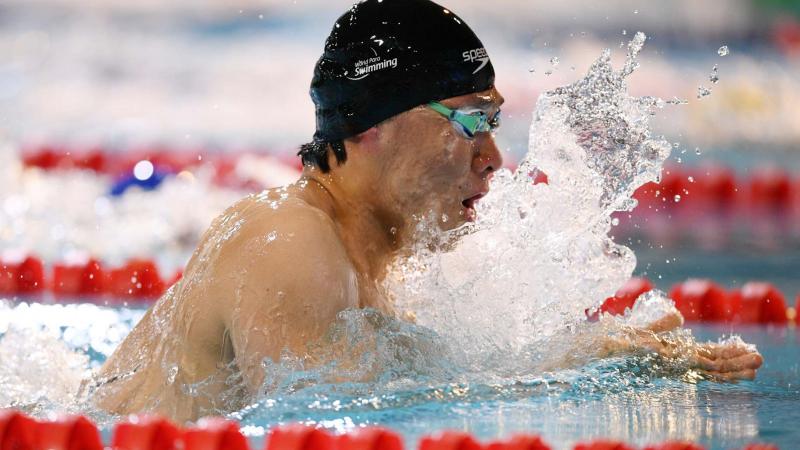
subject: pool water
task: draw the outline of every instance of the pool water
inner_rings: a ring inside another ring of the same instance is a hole
[[[407,443],[415,442],[423,435],[435,430],[449,429],[467,431],[483,439],[502,437],[518,432],[534,432],[542,435],[558,449],[592,437],[608,437],[642,445],[672,439],[693,440],[712,449],[731,449],[756,441],[775,443],[785,449],[797,448],[800,442],[800,342],[794,329],[748,328],[740,331],[744,340],[757,344],[766,360],[755,381],[722,384],[705,381],[691,382],[654,373],[646,368],[646,362],[617,359],[592,364],[580,370],[554,374],[542,378],[495,385],[458,383],[405,390],[381,392],[369,397],[347,396],[346,389],[310,390],[290,397],[271,400],[235,415],[254,434],[277,423],[300,421],[318,424],[326,428],[341,430],[366,424],[387,426],[402,433]],[[701,326],[694,330],[702,339],[715,339],[731,330],[719,327]]]
[[[756,344],[766,360],[755,381],[722,384],[693,379],[691,374],[665,371],[654,358],[620,358],[594,362],[582,368],[513,379],[498,378],[490,382],[475,382],[456,375],[444,382],[421,376],[411,382],[319,384],[303,383],[300,375],[292,386],[228,416],[239,421],[257,449],[263,442],[265,433],[276,424],[304,422],[339,432],[366,425],[380,425],[400,432],[408,445],[414,445],[422,435],[445,429],[468,431],[483,439],[504,437],[517,432],[539,433],[556,448],[564,448],[576,442],[597,437],[615,438],[639,445],[673,439],[695,440],[711,449],[737,448],[754,441],[776,443],[784,449],[797,448],[800,438],[800,336],[794,328],[736,328],[745,341]],[[0,395],[4,407],[13,405],[39,417],[57,410],[87,413],[102,424],[108,434],[115,419],[74,403],[66,393],[88,366],[98,366],[144,312],[144,308],[111,308],[89,304],[51,305],[5,303],[0,314],[0,356],[5,366],[0,372],[3,385],[18,387]],[[705,325],[692,328],[698,338],[713,340],[731,333],[730,327]],[[62,354],[72,353],[86,364],[82,369]],[[9,367],[9,355],[18,355],[17,368]],[[31,345],[30,353],[18,346]],[[26,336],[22,341],[11,336]]]

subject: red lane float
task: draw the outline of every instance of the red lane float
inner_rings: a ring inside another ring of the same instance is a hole
[[[0,261],[0,296],[9,297],[18,296],[29,297],[42,294],[46,286],[57,299],[82,297],[96,300],[107,299],[117,302],[138,301],[151,301],[161,296],[166,289],[182,278],[182,271],[177,271],[167,282],[162,278],[153,260],[134,259],[117,268],[107,270],[96,260],[91,260],[81,265],[55,264],[52,268],[52,277],[46,280],[44,266],[38,258],[29,256],[19,263]],[[796,321],[800,305],[799,294],[794,308],[787,308],[786,297],[771,284],[759,282],[751,282],[730,293],[709,280],[691,279],[672,287],[669,293],[677,308],[688,322],[775,324],[782,325]],[[607,298],[595,313],[587,314],[590,320],[595,320],[600,313],[618,315],[633,307],[637,299],[643,294],[653,289],[653,283],[645,278],[632,278],[616,292],[614,297]]]
[[[152,163],[155,171],[162,173],[178,173],[185,170],[190,170],[202,165],[208,165],[214,169],[214,180],[218,185],[251,189],[263,189],[259,182],[236,173],[236,169],[240,159],[250,155],[268,156],[272,158],[278,170],[295,172],[299,173],[303,168],[299,157],[294,156],[294,151],[290,156],[262,150],[226,152],[181,148],[170,148],[157,145],[150,147],[137,148],[124,151],[106,151],[96,148],[85,150],[72,150],[47,146],[24,149],[22,153],[23,164],[27,167],[36,167],[45,171],[83,169],[117,178],[130,175],[138,162],[146,160]]]
[[[797,319],[797,313],[800,307],[800,294],[795,308],[787,308],[787,303],[782,293],[771,284],[760,282],[749,282],[740,289],[728,292],[720,286],[709,280],[692,279],[674,285],[668,295],[687,322],[725,323],[734,324],[766,324],[785,325]],[[600,312],[616,315],[624,314],[625,310],[632,307],[641,294],[652,289],[652,283],[642,278],[633,278],[619,290],[615,296],[607,299],[599,309]],[[594,320],[597,315],[591,315],[589,319]]]
[[[148,415],[133,416],[115,426],[109,447],[104,447],[97,426],[83,416],[64,417],[50,421],[38,421],[14,410],[0,410],[0,450],[101,450],[108,448],[115,450],[251,450],[250,444],[236,422],[214,417],[202,419],[194,426],[182,429],[165,419]],[[357,429],[335,437],[326,431],[305,425],[298,424],[278,427],[271,429],[263,450],[404,450],[402,440],[396,433],[382,428],[369,428]],[[552,450],[538,435],[517,435],[510,438],[482,444],[466,432],[444,431],[436,434],[423,437],[417,446],[419,450]],[[576,444],[572,450],[632,450],[636,448],[619,441],[600,439]],[[703,450],[702,446],[688,442],[669,441],[664,443],[647,445],[643,450]],[[751,444],[740,450],[778,450],[777,446],[766,444]]]
[[[29,256],[19,263],[9,262],[0,262],[0,295],[34,295],[45,291],[44,266],[41,260],[37,258]]]
[[[782,169],[774,168],[762,168],[754,171],[750,178],[749,189],[749,201],[751,208],[758,209],[763,209],[769,212],[779,214],[786,214],[791,210],[792,194],[792,182],[788,173]]]
[[[490,443],[486,446],[486,450],[552,450],[539,436],[533,435],[518,435],[504,441],[495,441]]]
[[[741,304],[741,312],[739,321],[743,323],[762,323],[785,324],[788,322],[786,302],[782,293],[769,283],[755,282],[751,282],[746,284],[739,290],[733,292],[731,297]]]
[[[403,441],[399,435],[391,431],[381,428],[373,427],[355,430],[339,436],[337,440],[337,447],[341,449],[354,450],[403,450]],[[324,447],[318,446],[308,448],[321,449]]]
[[[100,434],[95,425],[83,416],[78,416],[74,417],[65,417],[49,422],[38,422],[35,445],[34,449],[61,450],[103,450],[103,446]]]
[[[482,446],[470,434],[462,432],[446,431],[433,436],[426,436],[420,441],[419,450],[482,450]]]
[[[333,436],[321,430],[303,425],[298,424],[282,427],[276,427],[271,430],[267,441],[266,450],[325,450],[332,449],[335,445],[335,440]]]
[[[133,300],[152,300],[161,296],[167,288],[182,278],[182,271],[177,271],[167,282],[160,274],[157,266],[152,260],[142,259],[132,259],[119,267],[107,269],[97,260],[92,259],[82,264],[73,264],[57,263],[52,266],[49,277],[45,276],[46,272],[43,263],[38,258],[29,257],[19,263],[0,261],[0,296],[17,296],[28,297],[42,294],[48,289],[56,299],[81,297],[98,298],[109,295],[112,300],[126,301]]]
[[[698,206],[710,212],[721,213],[729,212],[735,206],[738,189],[737,182],[733,171],[728,168],[718,165],[709,165],[701,167],[697,170],[695,175],[688,175],[693,177],[695,185],[692,189],[698,192],[697,198]]]
[[[37,258],[32,257],[28,257],[18,266],[16,275],[17,285],[17,291],[23,295],[30,295],[39,293],[45,290],[44,273],[44,267],[42,261]]]
[[[110,447],[116,450],[179,450],[183,448],[182,433],[180,429],[166,419],[150,416],[132,416],[129,421],[119,423],[115,426]]]
[[[52,288],[53,292],[56,297],[94,296],[104,293],[106,283],[103,268],[98,260],[91,259],[86,264],[80,265],[54,264],[53,268],[52,279]]]
[[[739,311],[740,302],[733,302],[724,290],[709,280],[692,279],[677,285],[670,290],[669,295],[686,321],[731,322]]]
[[[37,429],[37,424],[35,420],[27,416],[16,411],[2,411],[0,414],[0,449],[5,450],[22,450],[33,449],[35,445]]]
[[[573,450],[634,450],[633,448],[620,441],[602,440],[597,440],[597,441],[586,443],[580,443],[575,446]]]
[[[704,447],[690,442],[680,441],[671,441],[663,443],[647,446],[642,450],[705,450]]]
[[[599,309],[599,313],[609,313],[613,315],[619,315],[624,314],[626,309],[631,309],[634,305],[639,296],[650,291],[655,287],[648,279],[640,277],[633,277],[615,293],[613,297],[606,299]]]
[[[640,202],[640,210],[655,206],[667,208],[675,211],[690,210],[712,213],[731,208],[748,209],[754,206],[763,207],[770,211],[785,212],[791,208],[792,199],[797,200],[800,195],[790,175],[783,168],[769,166],[756,169],[746,178],[738,179],[732,170],[718,164],[708,163],[695,167],[686,167],[672,163],[664,167],[660,184],[648,183],[637,190],[634,196]],[[248,154],[276,155],[276,152],[263,149],[246,152],[216,151],[192,148],[172,148],[160,145],[115,151],[94,147],[83,149],[73,149],[58,145],[43,145],[22,149],[22,162],[27,167],[35,167],[45,170],[82,169],[115,176],[130,173],[137,162],[144,160],[152,162],[156,170],[174,173],[208,163],[214,166],[219,179],[230,184],[238,159]],[[276,156],[282,164],[297,170],[303,169],[300,161],[293,152]],[[547,175],[537,170],[534,183],[547,182]],[[675,201],[676,195],[680,197],[680,202]]]
[[[17,294],[17,280],[18,264],[14,264],[9,262],[4,262],[0,261],[0,295],[13,295]]]
[[[201,419],[198,423],[196,427],[186,430],[183,436],[184,450],[249,450],[249,444],[245,436],[240,433],[238,423],[215,417]]]
[[[129,261],[122,267],[110,271],[108,278],[108,292],[114,297],[119,299],[134,298],[153,299],[159,297],[165,290],[164,282],[161,278],[154,262],[147,260],[135,259]]]

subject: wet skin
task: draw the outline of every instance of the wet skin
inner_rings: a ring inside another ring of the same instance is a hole
[[[155,412],[181,421],[240,408],[257,393],[265,381],[264,360],[278,361],[285,352],[306,358],[307,367],[323,362],[314,359],[320,343],[340,312],[349,308],[372,308],[394,315],[390,298],[380,289],[389,263],[408,249],[414,240],[413,231],[419,218],[434,217],[440,229],[452,229],[474,218],[474,201],[487,192],[489,179],[503,161],[490,133],[480,133],[470,141],[457,132],[447,119],[423,106],[404,112],[346,141],[347,161],[339,166],[331,154],[328,174],[308,166],[297,183],[247,197],[225,211],[209,228],[186,268],[184,277],[153,306],[101,369],[93,398],[98,407],[114,413]],[[761,363],[759,354],[746,349],[707,346],[694,349],[696,366],[724,379],[751,378]],[[597,355],[644,350],[670,355],[671,348],[657,336],[681,325],[680,316],[667,317],[645,330],[632,330],[625,339],[610,339]],[[479,107],[492,115],[504,101],[495,89],[441,101],[450,108]]]
[[[225,211],[206,232],[186,268],[183,278],[154,305],[101,369],[94,401],[100,408],[116,413],[148,411],[183,420],[241,407],[244,401],[257,393],[264,380],[263,359],[277,361],[285,350],[295,355],[311,355],[340,312],[348,308],[374,308],[390,315],[395,312],[379,286],[390,261],[410,246],[417,217],[449,218],[436,223],[443,229],[455,228],[474,217],[474,201],[488,191],[489,176],[503,164],[491,133],[479,133],[472,141],[460,135],[447,119],[423,105],[400,114],[346,141],[347,161],[339,166],[331,154],[328,174],[308,166],[297,183],[247,197]],[[504,101],[495,89],[441,101],[450,108],[478,107],[493,115]]]

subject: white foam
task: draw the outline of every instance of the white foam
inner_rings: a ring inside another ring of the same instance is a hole
[[[516,172],[500,171],[493,178],[490,194],[480,202],[478,224],[457,233],[469,232],[450,252],[440,253],[425,251],[396,265],[387,286],[396,296],[399,309],[414,310],[419,324],[433,329],[457,348],[466,363],[478,369],[497,363],[494,354],[506,361],[525,360],[535,361],[560,350],[547,345],[547,339],[585,324],[585,310],[598,306],[631,276],[637,262],[631,249],[614,243],[608,234],[612,212],[630,210],[636,205],[630,196],[639,185],[656,180],[671,147],[665,140],[651,136],[647,123],[655,110],[665,104],[656,98],[629,96],[625,79],[637,66],[636,56],[646,37],[638,32],[629,45],[628,61],[620,72],[612,69],[608,50],[592,65],[586,77],[573,84],[543,94],[538,101],[530,131],[529,151]],[[548,174],[549,184],[533,185],[530,173],[538,168]]]

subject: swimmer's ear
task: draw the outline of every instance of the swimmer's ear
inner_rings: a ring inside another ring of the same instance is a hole
[[[351,137],[350,139],[357,143],[363,144],[372,142],[377,140],[379,133],[377,126],[373,126],[367,130],[357,135]]]

